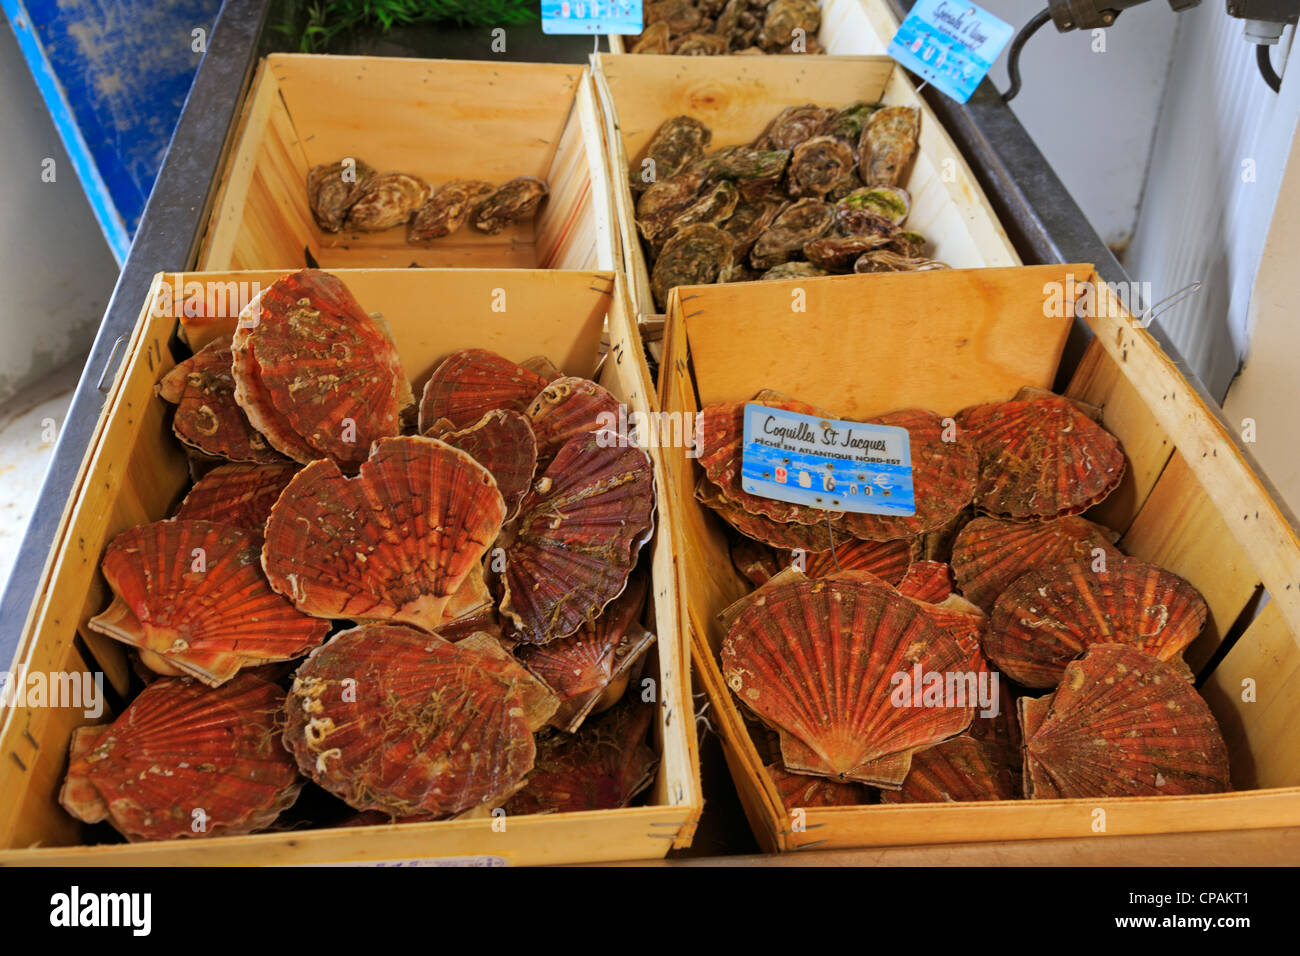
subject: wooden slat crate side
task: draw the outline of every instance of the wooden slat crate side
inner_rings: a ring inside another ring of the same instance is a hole
[[[1120,485],[1104,502],[1089,511],[1088,517],[1122,534],[1128,529],[1168,462],[1173,450],[1172,443],[1140,396],[1102,345],[1095,340],[1088,345],[1065,393],[1071,397],[1099,407],[1102,413],[1101,424],[1120,440],[1128,465]]]
[[[615,269],[617,264],[615,231],[602,129],[591,73],[585,71],[576,89],[571,109],[545,177],[551,194],[538,215],[536,223],[536,254],[538,267],[552,269]]]
[[[386,314],[410,373],[421,386],[442,354],[470,343],[494,347],[517,359],[548,352],[568,372],[591,375],[606,318],[617,357],[605,363],[601,382],[632,409],[649,415],[655,400],[625,293],[612,273],[414,270],[372,271],[340,274],[364,304]],[[52,565],[45,607],[24,643],[28,664],[46,671],[82,667],[67,609],[77,608],[83,620],[108,602],[97,568],[107,540],[128,527],[165,516],[187,481],[186,460],[166,427],[163,403],[153,396],[153,383],[173,366],[165,345],[176,320],[146,305],[86,469],[90,488],[71,513],[60,559]],[[688,846],[702,805],[683,631],[684,607],[673,564],[668,520],[651,551],[657,644],[648,661],[662,706],[656,736],[662,758],[655,788],[656,804],[631,809],[511,820],[509,829],[524,826],[524,838],[499,841],[503,854],[519,862],[575,862],[662,856],[671,846]],[[465,845],[488,853],[490,823],[459,821],[448,829],[400,830],[407,852],[394,852],[398,838],[368,841],[361,830],[350,841],[329,830],[302,832],[220,840],[141,847],[115,857],[116,847],[70,847],[51,858],[44,850],[0,852],[0,862],[249,862],[252,845],[259,861],[307,862],[361,858],[463,855]],[[71,729],[89,720],[77,712],[36,708],[8,716],[0,745],[21,759],[0,762],[0,847],[19,847],[76,842],[82,829],[56,805]],[[234,326],[234,314],[211,319],[186,319],[185,336],[196,349]],[[203,274],[206,283],[272,283],[279,272]],[[151,303],[164,284],[182,289],[196,274],[158,276],[151,291]],[[666,481],[659,452],[654,451],[660,513],[666,514]],[[451,310],[458,322],[429,325],[430,301]],[[507,312],[492,310],[502,300]]]
[[[1300,749],[1296,743],[1296,728],[1300,713],[1300,643],[1280,613],[1278,604],[1271,602],[1265,606],[1201,688],[1219,720],[1233,757],[1234,785],[1242,788],[1293,787],[1300,785]]]
[[[1208,662],[1261,583],[1250,556],[1232,536],[1225,521],[1190,470],[1182,453],[1176,452],[1119,546],[1126,553],[1179,574],[1200,591],[1210,611],[1205,630],[1183,655],[1195,673]]]

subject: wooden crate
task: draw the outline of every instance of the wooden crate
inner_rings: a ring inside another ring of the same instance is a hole
[[[601,125],[589,71],[583,66],[273,53],[260,63],[243,111],[201,247],[197,268],[210,271],[305,267],[305,248],[322,268],[446,267],[483,268],[613,269],[618,259],[606,174]],[[544,178],[551,190],[533,222],[516,224],[491,237],[466,226],[453,235],[426,245],[407,244],[404,227],[373,234],[324,233],[315,223],[307,203],[306,177],[311,166],[357,156],[381,172],[398,171],[419,175],[435,187],[455,178],[485,179],[498,184],[523,174]]]
[[[722,678],[716,654],[725,635],[716,614],[751,588],[732,568],[722,522],[693,498],[698,465],[680,456],[668,457],[671,505],[676,506],[676,544],[695,668],[712,702],[712,716],[752,828],[767,851],[1068,838],[1096,839],[1094,809],[1105,809],[1106,834],[1127,835],[1300,826],[1300,751],[1293,736],[1300,712],[1300,540],[1215,415],[1088,265],[1054,265],[679,288],[670,298],[660,389],[663,411],[693,412],[710,403],[747,399],[768,386],[855,420],[915,404],[948,416],[969,403],[1009,398],[1020,386],[1052,384],[1070,319],[1044,317],[1045,283],[1089,280],[1097,284],[1098,314],[1087,319],[1095,335],[1073,375],[1068,394],[1101,407],[1103,425],[1121,440],[1129,465],[1121,488],[1088,515],[1122,534],[1121,549],[1178,573],[1199,589],[1209,605],[1209,624],[1186,656],[1228,741],[1235,791],[1218,795],[867,806],[807,810],[802,830],[784,808],[742,721],[735,699]],[[807,312],[791,312],[792,289],[804,289]],[[1214,655],[1229,635],[1237,638],[1221,660]],[[1253,616],[1264,592],[1270,597],[1261,614]],[[735,316],[744,316],[743,335],[736,332]]]
[[[80,846],[84,827],[60,809],[57,800],[73,728],[88,722],[81,710],[25,707],[0,711],[0,862],[70,865],[304,863],[450,857],[498,857],[513,863],[559,863],[658,857],[690,842],[702,803],[690,693],[688,652],[680,633],[685,610],[677,589],[664,468],[659,452],[654,451],[660,529],[650,547],[653,597],[646,618],[659,637],[646,670],[659,687],[659,717],[655,734],[661,762],[648,804],[629,809],[510,818],[505,833],[491,832],[491,820],[479,819],[124,845]],[[167,516],[188,484],[186,458],[171,432],[166,404],[154,395],[154,384],[175,365],[168,343],[178,325],[158,296],[175,281],[272,283],[279,272],[161,274],[156,278],[83,463],[11,669],[38,672],[102,670],[117,690],[126,690],[129,668],[123,646],[87,630],[87,620],[105,607],[111,595],[98,569],[108,540],[130,527]],[[417,393],[443,354],[463,347],[487,347],[517,360],[545,353],[568,374],[591,375],[597,366],[603,327],[610,343],[598,380],[633,411],[649,412],[655,398],[620,276],[601,272],[514,270],[396,270],[337,270],[365,308],[384,313]],[[224,318],[186,319],[181,334],[195,349],[235,326],[233,314]],[[493,311],[503,295],[507,311]]]
[[[713,129],[712,147],[751,142],[784,107],[810,102],[839,108],[861,99],[918,107],[922,113],[918,152],[906,184],[914,205],[906,225],[928,237],[935,257],[958,269],[1017,265],[1021,262],[963,157],[904,72],[887,56],[806,56],[686,57],[600,54],[593,58],[608,146],[609,172],[623,261],[639,316],[658,313],[650,289],[650,275],[635,225],[634,200],[627,181],[629,164],[665,120],[683,113],[697,118]]]

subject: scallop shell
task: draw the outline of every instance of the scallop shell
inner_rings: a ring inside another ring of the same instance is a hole
[[[530,176],[522,176],[508,181],[482,200],[474,210],[470,218],[475,229],[490,235],[498,234],[510,224],[532,219],[541,202],[550,193],[547,184],[540,179]]]
[[[260,539],[263,533],[266,520],[284,488],[298,469],[297,464],[266,465],[228,464],[215,467],[196,482],[178,508],[175,518],[185,520],[204,520],[250,530]]]
[[[462,227],[483,200],[495,191],[495,187],[489,182],[478,180],[453,180],[437,188],[430,199],[417,210],[409,223],[407,238],[408,242],[427,242],[454,234]]]
[[[1030,688],[1055,687],[1064,673],[1066,665],[1093,644],[1126,644],[1167,661],[1176,657],[1200,634],[1207,616],[1207,606],[1195,588],[1176,575],[1138,560],[1108,561],[1105,571],[1093,571],[1091,562],[1069,562],[1027,572],[1016,579],[997,599],[985,645],[989,658],[1012,679]]]
[[[681,115],[665,121],[654,134],[640,154],[634,160],[629,171],[629,182],[633,191],[639,193],[651,183],[667,179],[693,162],[703,157],[712,139],[712,131],[701,122],[689,116]]]
[[[828,807],[862,805],[870,802],[869,790],[860,784],[833,780],[823,777],[789,772],[777,762],[764,768],[775,784],[787,811]]]
[[[942,674],[962,668],[964,654],[914,603],[879,585],[847,580],[806,580],[767,585],[733,619],[721,653],[724,677],[740,701],[781,732],[784,764],[789,770],[897,788],[905,778],[911,752],[952,737],[968,727],[975,712],[972,707],[895,705],[914,670]]]
[[[436,629],[438,635],[449,641],[456,642],[480,632],[499,633],[500,628],[496,613],[495,601],[486,582],[483,570],[480,566],[472,569],[445,606]]]
[[[400,621],[432,632],[442,620],[446,605],[498,534],[506,508],[490,472],[466,453],[435,439],[414,436],[379,440],[356,478],[346,478],[332,461],[317,461],[300,471],[288,485],[267,521],[262,563],[273,588],[288,596],[300,610],[318,617]]]
[[[654,641],[655,635],[636,624],[645,603],[648,580],[644,574],[632,574],[623,593],[609,604],[594,623],[584,624],[572,636],[552,641],[544,645],[524,645],[518,649],[517,656],[524,665],[555,691],[560,700],[559,708],[552,722],[559,730],[574,733],[600,701],[607,688],[634,665]]]
[[[72,736],[68,771],[58,798],[62,806],[75,817],[90,824],[106,820],[131,841],[195,838],[250,833],[267,827],[296,800],[302,784],[292,761],[279,744],[276,719],[286,695],[277,686],[253,674],[242,674],[214,691],[186,678],[159,679],[148,685],[110,726],[80,726]]]
[[[423,389],[419,411],[419,430],[425,433],[443,418],[457,429],[468,428],[478,422],[486,412],[501,409],[524,413],[532,401],[548,384],[546,377],[488,350],[474,348],[452,353],[440,363]]]
[[[719,488],[703,476],[696,485],[695,497],[741,534],[780,550],[802,550],[808,552],[828,551],[832,547],[831,528],[824,519],[821,524],[807,525],[785,522],[749,512],[721,492]],[[848,542],[847,535],[841,539]]]
[[[507,815],[517,815],[556,812],[617,809],[626,806],[653,782],[659,758],[645,741],[654,715],[654,707],[632,698],[615,708],[591,720],[575,735],[554,733],[538,742],[536,765],[522,789],[506,805]]]
[[[610,425],[611,420],[616,422],[619,403],[607,390],[590,380],[576,377],[564,377],[545,386],[527,408],[526,416],[536,438],[538,459],[543,462],[553,458],[562,446],[572,438],[584,436]]]
[[[981,509],[998,516],[1023,519],[1077,514],[1105,499],[1118,486],[1126,467],[1119,441],[1065,398],[1047,397],[974,406],[960,411],[956,417],[964,443],[973,443],[980,455],[981,473],[976,502]]]
[[[835,110],[821,107],[811,103],[787,107],[773,120],[755,143],[755,148],[767,150],[793,150],[803,142],[819,134],[821,130],[836,114]]]
[[[789,171],[789,194],[794,197],[810,196],[821,199],[827,195],[833,186],[852,170],[855,164],[855,157],[850,147],[834,137],[821,135],[806,140],[795,149],[790,160]]]
[[[106,551],[101,569],[116,597],[108,609],[88,622],[91,629],[159,656],[168,666],[215,687],[231,679],[243,667],[293,659],[306,653],[323,639],[330,626],[301,613],[269,586],[258,563],[260,541],[257,535],[241,528],[195,520],[168,520],[137,526],[113,538]]]
[[[909,565],[903,577],[896,585],[901,594],[918,600],[933,604],[941,603],[953,593],[953,582],[950,568],[946,563],[928,560],[920,560]]]
[[[809,578],[823,577],[839,571],[858,570],[869,572],[891,586],[897,587],[907,573],[912,561],[912,545],[903,539],[881,542],[853,539],[849,539],[841,543],[837,543],[833,551],[829,550],[807,557],[805,572]]]
[[[347,212],[360,196],[364,187],[376,174],[376,170],[364,161],[357,159],[350,164],[342,160],[332,163],[315,166],[309,171],[307,181],[308,198],[313,217],[320,228],[326,232],[336,233],[341,229]]]
[[[316,270],[304,270],[279,279],[259,294],[241,316],[233,341],[235,397],[253,424],[278,450],[303,463],[326,457],[349,466],[364,460],[373,440],[400,432],[402,409],[411,403],[410,389],[396,350],[382,322],[364,312],[345,285],[335,276]]]
[[[513,518],[534,477],[538,458],[537,441],[527,419],[517,411],[496,409],[486,413],[479,421],[469,427],[457,430],[431,429],[429,435],[469,454],[492,474],[506,504],[506,520]]]
[[[519,692],[525,720],[530,730],[536,732],[552,721],[560,706],[560,699],[551,688],[531,672],[514,656],[500,637],[484,632],[478,632],[457,643],[459,648],[476,652],[484,658],[479,667],[496,674]]]
[[[868,186],[882,185],[897,186],[916,151],[919,133],[920,109],[915,107],[888,106],[875,111],[868,120],[859,142],[860,176]]]
[[[978,473],[978,465],[974,450],[968,442],[944,441],[943,421],[931,411],[908,409],[869,419],[871,424],[905,428],[909,436],[916,515],[908,517],[855,513],[845,513],[843,524],[846,531],[857,537],[881,540],[925,534],[942,528],[970,504],[975,491]]]
[[[1106,528],[1075,516],[1028,524],[988,518],[977,518],[968,523],[956,537],[952,550],[951,567],[959,589],[966,598],[987,611],[991,610],[1000,594],[1017,578],[1026,571],[1072,560],[1092,561],[1094,550],[1100,549],[1108,563],[1123,557],[1112,544],[1114,535]]]
[[[963,734],[913,755],[911,769],[900,791],[881,791],[881,803],[936,803],[1015,799],[1014,782],[1009,767],[998,760],[990,748],[980,741]]]
[[[741,536],[733,539],[730,546],[730,553],[733,565],[740,574],[756,587],[760,587],[781,570],[780,556],[772,547],[749,538]]]
[[[403,224],[429,200],[433,188],[419,177],[403,173],[391,172],[370,177],[362,186],[344,218],[344,229],[353,232],[380,232]]]
[[[542,644],[573,634],[585,621],[593,621],[606,605],[623,591],[642,545],[648,540],[653,527],[654,483],[650,459],[640,447],[610,447],[609,432],[575,436],[563,446],[522,503],[518,518],[502,532],[507,564],[500,577],[504,592],[499,611],[514,626],[511,636],[525,643]]]
[[[483,654],[406,627],[390,625],[366,625],[341,632],[315,651],[296,672],[285,706],[284,743],[304,774],[359,811],[377,810],[398,818],[423,814],[446,816],[500,801],[515,791],[534,764],[534,738],[525,717],[522,686],[490,665]]]
[[[835,207],[816,198],[803,198],[789,205],[776,216],[767,232],[760,236],[751,250],[750,261],[755,268],[766,270],[797,257],[807,245],[825,234],[834,221]]]
[[[285,460],[251,424],[235,399],[235,382],[231,368],[233,359],[231,348],[232,336],[225,336],[212,342],[190,358],[178,364],[155,386],[160,397],[176,406],[172,426],[177,438],[185,444],[206,454],[237,462],[278,463]]]
[[[651,290],[660,309],[666,307],[668,294],[672,288],[682,285],[713,284],[733,260],[732,240],[730,236],[719,227],[711,223],[698,223],[681,229],[668,238],[655,261],[651,275]]]
[[[1028,798],[1172,795],[1224,792],[1231,789],[1227,751],[1220,729],[1204,700],[1172,665],[1127,645],[1096,644],[1080,659],[1067,664],[1060,686],[1052,695],[1038,701],[1020,700]]]

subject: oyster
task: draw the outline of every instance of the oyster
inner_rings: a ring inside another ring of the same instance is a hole
[[[427,202],[433,189],[420,177],[394,172],[373,176],[366,181],[344,217],[344,228],[354,232],[379,232],[406,223],[413,213]]]
[[[829,275],[828,271],[809,262],[801,261],[792,261],[777,265],[761,274],[760,279],[766,281],[799,278],[811,278]]]
[[[474,348],[455,352],[446,357],[435,370],[423,390],[419,408],[419,429],[426,433],[443,419],[455,429],[471,428],[488,411],[503,409],[523,413],[532,401],[548,384],[548,378],[488,350]]]
[[[860,236],[830,236],[807,243],[802,250],[809,263],[829,272],[844,272],[861,257],[883,247],[890,242],[889,236],[873,235]]]
[[[816,0],[776,0],[768,6],[758,41],[763,48],[771,52],[813,52],[809,47],[814,44],[821,25],[821,12]]]
[[[726,179],[734,181],[740,189],[741,195],[748,199],[766,195],[774,191],[787,169],[791,156],[790,151],[757,149],[738,147],[723,151],[711,160],[708,166],[709,180]]]
[[[732,263],[732,240],[728,234],[712,223],[698,223],[679,230],[666,241],[652,268],[651,287],[658,308],[665,308],[669,291],[679,285],[709,284],[716,281],[720,272]]]
[[[174,517],[181,520],[201,520],[238,527],[250,531],[260,538],[272,507],[299,467],[295,464],[264,465],[248,464],[227,464],[218,466],[197,480],[180,505]]]
[[[101,569],[115,596],[108,609],[88,622],[90,629],[148,652],[146,664],[161,673],[190,675],[214,688],[232,679],[241,668],[300,657],[318,644],[329,630],[329,624],[306,616],[270,587],[259,566],[260,534],[240,528],[206,521],[175,519],[137,526],[113,538],[106,551]]]
[[[197,838],[256,832],[267,827],[296,800],[302,785],[291,758],[279,744],[276,717],[286,695],[274,684],[252,674],[243,674],[214,690],[185,678],[157,680],[149,684],[109,726],[80,726],[72,734],[67,774],[59,794],[59,803],[76,818],[88,823],[108,822],[131,841]]]
[[[825,198],[828,202],[837,203],[858,189],[863,188],[863,184],[855,168],[851,170],[832,185]]]
[[[964,444],[972,444],[979,453],[981,472],[975,504],[988,513],[1013,519],[1048,518],[1080,513],[1108,497],[1123,477],[1126,461],[1118,440],[1066,398],[1051,396],[1027,400],[980,405],[961,410],[955,418]]]
[[[1207,617],[1207,605],[1195,588],[1176,575],[1140,561],[1128,559],[1108,563],[1105,570],[1093,571],[1091,562],[1074,561],[1024,573],[997,598],[985,647],[990,659],[1010,678],[1029,688],[1056,687],[1070,661],[1095,644],[1125,644],[1171,662],[1200,634]]]
[[[300,471],[285,489],[267,521],[261,563],[272,586],[305,613],[320,617],[401,622],[433,632],[443,620],[445,607],[499,533],[506,505],[490,472],[468,454],[436,439],[413,436],[378,440],[356,478],[345,478],[333,462],[320,459]]]
[[[837,211],[841,222],[847,226],[853,221],[852,212],[867,212],[900,227],[911,211],[911,199],[906,190],[896,186],[869,186],[854,191],[838,202]],[[856,234],[855,230],[849,234]]]
[[[308,172],[307,187],[309,204],[313,217],[320,228],[327,232],[340,232],[347,213],[360,196],[364,187],[377,171],[364,161],[345,159],[337,162],[315,166]]]
[[[808,196],[823,199],[835,184],[851,171],[855,163],[851,149],[837,138],[820,135],[806,140],[796,147],[790,160],[788,193],[793,197]]]
[[[727,283],[755,281],[760,278],[761,273],[751,267],[745,262],[735,262],[719,273],[718,283]]]
[[[858,101],[837,111],[826,123],[821,131],[821,135],[831,136],[841,141],[857,154],[862,132],[865,128],[872,114],[880,108],[880,104]]]
[[[834,110],[809,103],[785,108],[769,125],[754,144],[756,149],[769,150],[792,151],[806,140],[818,135],[826,124],[835,114]]]
[[[728,52],[727,40],[723,37],[709,33],[688,33],[675,40],[672,45],[671,51],[674,55],[691,56],[706,56],[723,55]]]
[[[696,197],[706,177],[703,170],[689,169],[650,184],[640,196],[636,205],[636,225],[641,235],[654,246],[658,240],[665,238],[677,216],[697,201]]]
[[[462,227],[481,202],[494,192],[495,187],[489,182],[477,180],[453,180],[436,189],[430,199],[416,211],[409,225],[407,238],[409,242],[426,242],[453,234]]]
[[[653,0],[645,5],[644,22],[647,28],[659,23],[664,23],[673,35],[677,35],[690,32],[700,26],[702,18],[698,5],[690,0]]]
[[[904,171],[911,161],[916,151],[919,133],[920,109],[915,107],[887,106],[872,113],[859,141],[859,170],[861,178],[868,186],[883,185],[895,186],[899,184]]]
[[[755,268],[766,270],[795,258],[806,245],[821,237],[831,226],[834,216],[834,207],[818,199],[806,198],[793,203],[785,208],[773,221],[770,229],[758,238],[750,254],[750,261]]]
[[[991,610],[1000,594],[1019,576],[1029,570],[1073,560],[1092,561],[1095,555],[1103,555],[1107,563],[1122,559],[1122,554],[1111,544],[1115,536],[1106,528],[1075,516],[1030,524],[987,518],[977,518],[968,523],[957,536],[952,547],[951,567],[959,588],[965,597],[986,611]]]
[[[286,458],[268,444],[265,437],[254,428],[235,399],[235,380],[231,369],[233,358],[231,347],[233,334],[215,340],[188,359],[180,363],[159,381],[156,390],[160,397],[177,406],[172,423],[173,432],[181,442],[206,454],[236,462],[283,463]]]
[[[898,225],[892,217],[900,211],[897,197],[877,192],[874,187],[863,187],[840,199],[835,206],[836,228],[844,236],[881,237],[892,240],[899,235]],[[901,211],[904,216],[910,211],[910,205]]]
[[[707,223],[720,224],[731,216],[737,205],[739,198],[739,192],[734,184],[725,180],[717,183],[695,201],[677,214],[663,235],[665,239],[679,230],[696,223]]]
[[[746,261],[754,243],[769,227],[785,203],[772,196],[752,199],[740,199],[730,216],[720,225],[733,239],[733,253],[737,261]]]
[[[671,31],[666,21],[658,21],[648,25],[632,45],[629,52],[633,54],[668,54],[670,50]]]
[[[1021,698],[1018,703],[1023,735],[1026,795],[1030,799],[1215,793],[1231,790],[1227,750],[1220,729],[1204,700],[1175,667],[1135,648],[1121,645],[1094,644],[1081,659],[1067,664],[1058,690],[1043,699]]]
[[[296,673],[284,707],[284,743],[303,774],[359,811],[377,810],[396,818],[424,815],[444,817],[505,799],[521,786],[536,757],[533,733],[525,713],[524,688],[518,675],[492,666],[490,657],[433,635],[394,625],[367,625],[340,632],[312,654]]]
[[[690,116],[682,115],[664,121],[634,161],[629,172],[629,182],[633,192],[641,192],[652,183],[666,179],[703,157],[712,139],[711,129]]]
[[[533,176],[522,176],[508,181],[482,200],[471,214],[470,219],[476,230],[492,235],[498,234],[510,224],[531,219],[543,199],[548,195],[549,189],[545,182]]]

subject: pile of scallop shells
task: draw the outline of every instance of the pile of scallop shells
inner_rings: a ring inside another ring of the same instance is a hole
[[[653,0],[645,5],[643,33],[627,40],[628,52],[636,54],[667,54],[700,56],[734,54],[743,55],[823,53],[817,38],[821,25],[821,12],[817,0]]]
[[[720,654],[723,676],[745,710],[753,739],[786,806],[1191,794],[1230,790],[1228,758],[1222,734],[1181,656],[1206,625],[1207,606],[1195,588],[1173,573],[1121,553],[1108,529],[1079,516],[1114,492],[1126,470],[1123,450],[1090,407],[1032,388],[1012,400],[968,407],[947,422],[928,411],[908,408],[869,421],[908,429],[916,505],[914,516],[897,517],[818,509],[751,495],[741,489],[744,402],[705,407],[696,496],[732,528],[732,563],[757,588],[720,615],[727,633]],[[829,412],[764,391],[753,402],[827,419]]]
[[[642,625],[649,581],[638,559],[654,528],[654,479],[646,452],[599,424],[618,402],[596,382],[563,374],[543,357],[520,364],[480,348],[453,352],[436,367],[417,404],[382,316],[366,314],[342,282],[325,272],[305,271],[282,277],[248,305],[234,334],[213,341],[162,378],[158,394],[175,406],[173,429],[201,474],[171,517],[129,529],[109,542],[101,567],[113,600],[89,627],[134,649],[143,688],[113,723],[77,730],[60,802],[87,823],[106,820],[130,840],[181,838],[294,826],[442,819],[470,813],[531,813],[624,807],[652,781],[658,759],[646,740],[653,713],[634,681],[656,636]],[[306,809],[282,816],[309,782],[319,788]]]

